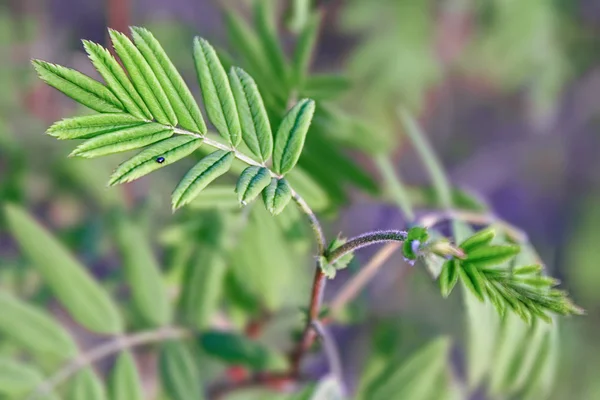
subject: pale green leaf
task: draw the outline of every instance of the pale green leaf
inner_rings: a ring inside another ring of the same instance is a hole
[[[271,156],[273,145],[273,139],[269,119],[263,103],[262,98],[254,81],[246,72],[239,68],[235,67],[230,70],[230,81],[240,120],[243,140],[253,154],[260,158],[261,161],[266,162]]]
[[[213,47],[205,39],[195,38],[194,43],[194,58],[197,72],[208,117],[222,137],[234,146],[238,145],[242,139],[240,123],[233,94],[225,71]]]
[[[124,351],[119,355],[110,375],[109,388],[111,400],[144,400],[144,395],[137,367],[134,359],[132,355],[129,351]]]
[[[177,126],[177,118],[165,93],[158,79],[148,63],[129,38],[122,33],[109,29],[109,33],[115,49],[124,65],[135,88],[142,98],[153,116],[160,123],[173,126]]]
[[[47,231],[22,209],[12,205],[5,206],[7,220],[11,231],[23,251],[40,273],[54,294],[75,320],[92,331],[100,333],[118,333],[123,331],[123,322],[116,306],[107,293],[91,276],[85,268]]]
[[[35,390],[42,382],[42,377],[38,371],[27,365],[7,358],[0,358],[0,397],[8,399],[22,399],[29,393]],[[51,394],[41,398],[52,400],[57,398]]]
[[[307,77],[311,60],[315,51],[315,46],[322,18],[322,13],[318,12],[313,13],[301,32],[296,44],[293,57],[295,79],[296,85],[302,85]]]
[[[148,174],[158,169],[171,164],[189,155],[201,146],[203,140],[194,136],[186,135],[179,135],[161,141],[148,147],[138,154],[120,165],[110,177],[109,185],[114,185],[132,181]]]
[[[68,333],[48,314],[44,311],[28,304],[6,293],[0,292],[0,332],[2,336],[18,343],[24,347],[32,351],[41,355],[51,354],[64,360],[74,356],[77,352],[77,347],[75,343]]]
[[[173,135],[173,130],[158,123],[149,123],[142,125],[129,127],[108,133],[89,139],[75,148],[69,156],[76,156],[86,158],[92,158],[137,149],[168,138]]]
[[[469,253],[476,249],[490,244],[490,242],[494,239],[495,235],[495,228],[489,227],[478,232],[474,234],[467,239],[462,242],[459,246],[462,249],[467,253]]]
[[[442,296],[446,299],[452,291],[458,280],[460,267],[458,261],[454,259],[445,262],[442,268],[439,278],[438,277]]]
[[[214,185],[204,189],[188,206],[192,209],[197,210],[215,210],[213,209],[222,210],[239,210],[240,204],[236,197],[237,197],[229,185]]]
[[[312,74],[306,78],[302,92],[305,96],[319,100],[320,99],[331,99],[339,96],[351,88],[351,81],[346,77],[341,75],[331,74]]]
[[[238,54],[242,56],[251,70],[255,73],[262,73],[261,77],[268,73],[268,69],[267,58],[256,34],[241,17],[234,12],[225,12],[225,23],[229,40],[234,47]]]
[[[263,167],[254,166],[250,166],[243,171],[237,182],[235,191],[238,195],[238,199],[243,206],[254,200],[271,182],[271,176],[269,170]]]
[[[263,200],[266,208],[273,216],[281,213],[292,197],[291,188],[285,179],[272,178],[270,183],[263,191]]]
[[[186,267],[179,304],[186,320],[190,324],[201,330],[210,327],[212,319],[219,306],[222,297],[225,274],[227,270],[227,264],[222,256],[214,249],[207,246],[197,250],[192,260]]]
[[[75,70],[38,60],[33,60],[34,67],[43,81],[80,103],[96,111],[104,113],[123,112],[123,106],[121,103],[109,89],[100,83]]]
[[[263,0],[254,2],[254,12],[255,24],[262,47],[271,68],[272,72],[284,86],[288,86],[287,65],[283,51],[278,41],[279,36],[276,31],[274,13],[273,11],[275,7],[272,0]]]
[[[107,49],[95,43],[83,39],[84,47],[95,67],[105,81],[107,85],[120,101],[129,113],[140,118],[153,119],[152,114],[136,90],[123,69],[118,62]]]
[[[206,134],[207,128],[197,103],[185,82],[165,52],[160,44],[150,32],[146,29],[138,27],[132,27],[133,37],[138,48],[145,58],[155,74],[171,104],[181,127],[196,133]]]
[[[217,150],[204,158],[191,169],[187,173],[175,189],[172,196],[172,203],[173,209],[177,209],[193,200],[205,187],[217,178],[227,172],[230,168],[235,157],[233,152],[229,152],[221,150]]]
[[[198,369],[189,351],[181,342],[170,341],[164,343],[161,347],[159,359],[159,364],[160,378],[165,392],[171,400],[202,400],[204,397],[200,383],[200,378]]]
[[[89,367],[88,367],[81,370],[72,378],[67,396],[67,400],[106,400],[107,398],[104,386],[103,386],[102,382],[93,370]]]
[[[161,326],[170,322],[172,312],[165,284],[157,261],[148,240],[140,229],[124,217],[120,217],[116,223],[116,237],[123,260],[123,264],[126,280],[129,286],[134,307],[145,321],[155,326]]]
[[[273,158],[273,167],[275,172],[283,175],[290,171],[296,164],[302,151],[307,133],[310,126],[315,109],[315,102],[309,99],[303,99],[296,104],[285,116],[281,123],[275,136]]]
[[[48,134],[61,140],[78,139],[87,139],[104,134],[127,128],[138,126],[145,123],[145,121],[129,114],[123,113],[107,113],[103,114],[96,114],[64,119],[53,124],[47,131]]]
[[[515,245],[498,245],[494,246],[478,247],[468,253],[467,258],[463,263],[475,265],[480,269],[487,266],[498,265],[508,261],[516,256],[520,252],[520,247]]]

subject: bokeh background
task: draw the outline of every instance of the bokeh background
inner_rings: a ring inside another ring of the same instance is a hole
[[[454,184],[490,204],[497,215],[526,231],[552,274],[560,278],[577,303],[588,311],[586,316],[566,320],[561,325],[561,360],[552,399],[600,399],[600,346],[598,339],[600,320],[600,134],[600,0],[345,0],[313,1],[324,11],[324,21],[311,70],[320,73],[339,73],[345,76],[343,91],[328,102],[335,113],[361,118],[360,129],[342,130],[338,124],[313,134],[353,164],[346,177],[344,163],[338,172],[327,174],[327,158],[310,148],[302,164],[320,189],[319,205],[328,233],[352,235],[371,229],[402,228],[406,223],[397,207],[384,195],[382,176],[375,160],[384,153],[413,193],[418,208],[431,209],[426,172],[402,134],[397,108],[400,103],[417,116]],[[29,59],[38,58],[65,65],[95,76],[79,40],[83,38],[107,45],[107,25],[124,32],[130,24],[152,29],[189,83],[195,82],[191,53],[192,37],[200,34],[236,58],[228,43],[221,8],[234,8],[244,19],[249,15],[246,1],[186,0],[5,0],[0,3],[0,200],[21,204],[47,226],[99,277],[118,289],[120,259],[111,238],[110,222],[119,212],[134,216],[155,248],[166,270],[175,262],[168,249],[173,239],[164,234],[175,221],[213,214],[209,205],[181,215],[171,215],[168,195],[182,169],[167,169],[126,187],[106,189],[105,182],[118,159],[84,161],[65,158],[71,147],[43,134],[51,122],[80,112],[74,103],[37,79]],[[407,349],[414,349],[425,338],[448,332],[464,342],[461,300],[445,301],[398,256],[392,256],[370,285],[359,308],[371,318],[389,324]],[[0,287],[49,309],[87,346],[101,340],[76,327],[45,289],[0,221]],[[334,327],[351,381],[365,363],[363,349],[373,335],[372,323]],[[278,25],[284,48],[292,48],[298,24],[303,24],[303,1],[280,1]],[[293,243],[309,260],[298,281],[280,274],[273,284],[297,286],[298,305],[304,301],[310,274],[308,243]],[[354,268],[367,261],[375,250],[360,252]],[[333,282],[326,295],[330,297],[340,285]],[[353,268],[341,275],[341,282],[352,274]],[[460,344],[456,357],[460,365]]]

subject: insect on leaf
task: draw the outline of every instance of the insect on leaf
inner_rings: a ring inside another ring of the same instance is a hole
[[[39,60],[33,60],[34,66],[38,74],[43,81],[62,92],[69,97],[89,108],[102,113],[114,113],[123,111],[123,106],[121,103],[110,90],[99,82],[94,80],[79,72],[71,69]]]
[[[246,72],[239,68],[235,67],[230,70],[230,79],[233,93],[236,103],[242,130],[242,136],[244,141],[253,154],[260,158],[263,162],[267,161],[271,155],[273,146],[272,134],[269,119],[263,103],[262,98],[254,81]]]
[[[266,208],[272,215],[276,215],[282,212],[285,207],[290,201],[292,197],[291,188],[285,179],[272,178],[270,183],[263,191],[263,200]]]
[[[246,205],[257,197],[271,182],[271,174],[267,168],[256,166],[250,166],[243,171],[239,179],[238,179],[235,191],[238,195],[238,199],[242,205]]]
[[[156,38],[146,29],[138,27],[133,27],[132,30],[134,40],[138,48],[152,69],[171,104],[181,127],[196,133],[206,134],[207,128],[198,105],[188,87],[183,79]]]
[[[117,61],[107,49],[95,43],[83,39],[84,47],[91,61],[110,89],[123,105],[126,111],[135,116],[151,120],[153,117],[150,111],[131,82],[123,69]]]
[[[165,93],[156,76],[148,63],[129,38],[122,33],[109,29],[109,33],[116,51],[128,72],[132,82],[135,88],[145,102],[153,117],[159,122],[166,125],[177,126],[177,118]]]
[[[0,292],[0,332],[2,336],[18,343],[28,349],[41,355],[51,354],[58,357],[63,360],[73,356],[77,353],[77,347],[74,341],[64,329],[48,314],[44,311],[30,305],[7,293]]]
[[[191,169],[187,173],[175,189],[172,196],[172,205],[174,210],[188,203],[192,200],[209,184],[217,178],[227,172],[230,168],[235,157],[233,152],[229,152],[221,150],[217,150],[204,158]]]
[[[87,139],[127,128],[131,128],[146,123],[144,120],[126,113],[106,113],[102,114],[96,114],[64,119],[53,124],[47,131],[48,134],[61,140],[80,139]]]
[[[283,175],[289,172],[296,164],[302,151],[307,133],[315,110],[315,102],[309,99],[304,99],[299,102],[286,114],[277,131],[275,138],[273,157],[273,168],[276,173]]]
[[[163,125],[156,123],[147,123],[147,124],[136,126],[126,128],[97,136],[88,140],[76,147],[70,155],[86,158],[92,158],[137,149],[165,139],[172,136],[173,132],[172,128],[168,128]]]
[[[22,209],[12,205],[5,206],[7,220],[11,231],[23,251],[40,273],[54,294],[75,320],[92,331],[100,333],[118,333],[123,331],[123,321],[116,306],[107,293],[90,275],[85,267],[80,264],[55,238]]]
[[[204,398],[200,384],[198,369],[189,351],[181,342],[173,341],[167,341],[161,347],[159,361],[160,378],[164,389],[167,395],[173,400],[182,400],[197,399],[201,400]]]
[[[129,351],[124,351],[119,355],[110,375],[109,388],[110,396],[111,400],[143,400],[144,396],[139,375],[134,358]]]
[[[180,135],[163,140],[148,147],[138,154],[120,165],[111,176],[109,185],[114,185],[132,181],[148,174],[158,169],[176,162],[189,155],[201,146],[203,140],[189,135]]]
[[[239,119],[236,108],[235,100],[225,71],[214,49],[206,40],[199,38],[195,38],[194,43],[194,57],[196,68],[208,117],[222,137],[234,146],[238,145],[242,139]]]

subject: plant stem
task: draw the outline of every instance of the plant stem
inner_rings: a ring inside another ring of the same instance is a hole
[[[407,235],[407,231],[391,230],[386,230],[384,231],[376,231],[363,234],[350,239],[345,243],[326,255],[328,263],[333,263],[345,255],[358,249],[378,243],[389,242],[401,242],[405,240]]]
[[[415,220],[415,215],[411,201],[407,194],[407,191],[395,170],[390,158],[386,155],[377,155],[375,158],[375,162],[382,176],[385,187],[389,195],[392,199],[399,207],[407,221],[411,222]]]
[[[127,336],[118,336],[109,341],[91,349],[81,354],[39,385],[35,390],[28,398],[30,400],[41,398],[51,393],[56,387],[76,373],[82,368],[93,364],[106,357],[124,350],[138,346],[173,339],[185,338],[191,335],[190,331],[184,328],[172,327],[164,327],[159,329],[155,330],[141,332]]]

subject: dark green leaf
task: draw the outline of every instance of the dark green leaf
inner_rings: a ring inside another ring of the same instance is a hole
[[[220,134],[225,139],[234,146],[238,145],[242,138],[240,123],[233,94],[225,71],[213,47],[205,39],[195,38],[194,43],[194,58],[199,81],[202,89],[202,93],[206,110],[209,118]]]
[[[104,387],[101,381],[94,371],[89,367],[83,369],[75,375],[70,384],[70,389],[68,393],[67,400],[80,400],[84,399],[89,400],[106,400],[107,398]]]
[[[199,148],[203,142],[203,139],[188,135],[180,135],[160,141],[148,147],[138,154],[120,165],[110,177],[109,185],[114,185],[129,182],[139,178],[167,165],[169,165],[189,155]]]
[[[479,247],[469,252],[465,261],[465,263],[475,265],[480,269],[489,266],[498,265],[508,261],[518,254],[520,250],[520,247],[515,245],[496,245],[492,246]]]
[[[442,269],[441,273],[439,277],[439,282],[441,293],[444,298],[448,297],[452,291],[458,280],[459,274],[459,263],[456,259],[452,259],[445,262]]]
[[[495,229],[492,227],[490,227],[479,231],[461,243],[459,247],[463,249],[466,254],[483,246],[489,245],[495,236]]]
[[[235,157],[233,152],[229,152],[221,150],[217,150],[204,158],[191,169],[187,173],[175,189],[172,196],[172,205],[174,210],[183,206],[192,200],[209,184],[217,178],[227,172],[230,168]]]
[[[185,82],[171,61],[158,41],[148,30],[138,27],[132,27],[133,37],[138,48],[152,69],[174,110],[180,126],[190,131],[202,134],[206,134],[207,128],[197,103]]]
[[[38,270],[61,303],[77,321],[90,330],[100,333],[118,333],[123,331],[123,322],[117,308],[105,290],[93,279],[85,268],[47,231],[23,210],[13,205],[7,205],[5,209],[9,227],[23,251],[27,255]]]
[[[199,339],[201,348],[208,354],[229,364],[234,364],[243,365],[256,370],[264,369],[268,365],[269,359],[269,351],[259,344],[241,335],[233,333],[220,331],[209,331],[200,335]]]
[[[481,274],[477,268],[472,264],[468,264],[461,263],[459,270],[460,275],[465,286],[470,289],[473,294],[475,294],[480,301],[484,301],[484,291],[485,283]]]
[[[43,61],[39,60],[33,60],[33,64],[41,79],[51,86],[59,90],[71,98],[93,110],[104,113],[113,113],[123,111],[123,105],[107,87],[96,81],[77,71]]]
[[[309,99],[303,99],[296,104],[286,115],[281,123],[275,136],[273,158],[273,168],[276,173],[283,175],[290,171],[296,164],[302,151],[307,133],[315,110],[315,102]]]
[[[189,351],[181,342],[171,341],[163,343],[161,348],[159,362],[160,378],[165,391],[169,398],[173,400],[187,400],[196,399],[201,400],[204,398],[200,382],[200,378],[197,366]]]
[[[144,400],[144,395],[137,367],[134,359],[132,355],[129,351],[124,351],[119,355],[111,373],[109,387],[111,400]]]
[[[53,124],[47,131],[48,134],[61,140],[78,139],[87,139],[104,134],[141,125],[145,123],[145,121],[129,114],[123,113],[107,113],[103,114],[96,114],[79,117],[64,119]]]
[[[267,168],[255,166],[250,166],[243,171],[239,179],[238,179],[235,191],[238,195],[238,200],[242,205],[246,205],[257,197],[271,182],[271,174]]]
[[[246,72],[239,68],[235,67],[230,70],[230,80],[240,120],[243,138],[244,141],[253,154],[257,156],[261,161],[266,162],[271,156],[273,145],[273,139],[269,119],[263,103],[262,98],[254,81]]]
[[[263,200],[266,208],[273,216],[281,213],[292,197],[291,188],[285,179],[272,178],[270,183],[263,191]]]
[[[126,128],[100,135],[88,140],[76,147],[70,155],[86,158],[92,158],[137,149],[165,139],[173,135],[172,128],[168,128],[158,123],[147,123],[147,124]]]
[[[44,311],[28,304],[6,293],[0,293],[0,332],[4,338],[9,339],[16,342],[30,350],[41,355],[51,354],[64,360],[74,356],[77,352],[77,347],[74,341],[64,329],[48,314]]]
[[[158,79],[145,59],[129,38],[122,33],[109,29],[109,33],[116,51],[128,72],[135,88],[142,98],[156,121],[166,125],[177,126],[177,118],[169,101]]]
[[[144,118],[151,120],[153,117],[150,111],[136,90],[123,69],[114,57],[110,53],[107,49],[95,43],[83,39],[84,47],[95,67],[101,75],[110,89],[124,106],[125,110],[131,114],[140,118]]]

